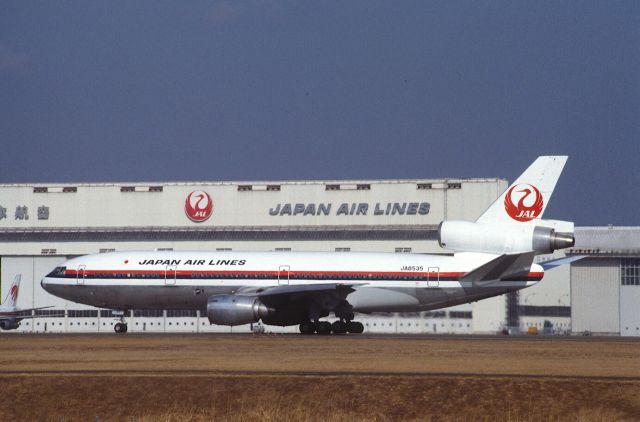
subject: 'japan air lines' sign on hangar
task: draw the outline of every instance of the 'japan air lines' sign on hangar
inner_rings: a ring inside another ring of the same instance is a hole
[[[269,209],[269,216],[319,216],[323,215],[327,216],[332,215],[340,216],[367,215],[385,216],[392,215],[427,215],[430,210],[430,203],[426,202],[389,202],[372,204],[366,203],[342,203],[334,207],[333,203],[279,203]]]

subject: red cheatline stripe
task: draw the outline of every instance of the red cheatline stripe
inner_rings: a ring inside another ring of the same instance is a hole
[[[329,277],[352,276],[363,276],[367,277],[378,276],[399,276],[426,277],[437,276],[441,278],[460,277],[464,275],[464,272],[375,272],[363,271],[359,272],[339,271],[280,271],[246,271],[236,270],[232,271],[190,270],[181,270],[177,271],[167,270],[171,274],[192,276],[197,275],[215,276],[218,275],[250,275],[262,276],[266,275],[275,277],[282,276],[296,277],[297,276],[325,276]],[[84,269],[84,274],[88,275],[105,274],[129,274],[138,275],[142,274],[155,275],[161,275],[164,277],[166,270],[90,270]],[[527,274],[529,278],[543,278],[544,272],[531,272]],[[69,275],[76,276],[83,273],[73,269],[67,269],[64,275]]]
[[[292,276],[296,275],[301,276],[313,276],[317,275],[338,276],[355,276],[359,275],[368,276],[378,275],[393,276],[422,276],[439,275],[442,277],[453,277],[465,274],[461,272],[434,272],[430,273],[420,272],[377,272],[363,271],[359,272],[339,271],[276,271],[244,271],[240,270],[228,271],[216,271],[204,270],[198,271],[186,270],[168,271],[177,275],[192,275],[196,274],[209,275],[271,275],[275,276],[288,274]],[[84,273],[88,275],[108,273],[109,274],[165,274],[166,270],[86,270],[85,268]],[[71,269],[67,269],[64,275],[77,275],[79,271]]]

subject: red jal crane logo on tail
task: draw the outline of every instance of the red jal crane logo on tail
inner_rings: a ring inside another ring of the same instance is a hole
[[[189,219],[195,222],[202,222],[206,220],[212,215],[213,203],[209,194],[203,191],[192,191],[187,197],[185,203],[185,212]]]
[[[14,284],[11,287],[9,295],[10,296],[10,300],[14,303],[16,302],[18,294],[18,286]]]
[[[535,186],[528,184],[519,184],[511,187],[508,191],[505,197],[504,203],[507,214],[516,221],[525,222],[530,221],[540,216],[543,210],[544,203],[542,194],[540,192]],[[514,203],[513,194],[518,193],[523,194],[516,203]]]

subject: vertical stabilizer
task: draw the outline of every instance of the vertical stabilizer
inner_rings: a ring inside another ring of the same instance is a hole
[[[2,306],[9,309],[15,309],[17,301],[18,294],[21,278],[21,274],[17,274],[8,291],[7,296]]]
[[[477,223],[527,223],[541,218],[548,204],[554,189],[567,160],[568,156],[542,156],[537,158],[499,198],[478,218]]]

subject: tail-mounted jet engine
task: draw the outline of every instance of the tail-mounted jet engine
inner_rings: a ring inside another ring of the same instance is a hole
[[[211,324],[236,326],[256,322],[263,318],[267,317],[274,312],[266,306],[256,297],[232,295],[215,295],[208,298],[207,309],[207,315]]]
[[[518,252],[534,251],[538,254],[547,254],[557,250],[574,246],[575,242],[573,231],[573,223],[560,221],[548,220],[540,222],[545,225],[536,225],[510,226],[486,224],[462,221],[443,221],[438,228],[438,240],[441,247],[459,252],[511,253]],[[557,228],[564,231],[556,231]]]

